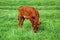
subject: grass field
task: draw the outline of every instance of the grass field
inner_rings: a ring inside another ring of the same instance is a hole
[[[11,1],[7,0],[1,0],[0,3],[0,40],[60,40],[60,0],[37,0],[39,1],[35,0],[29,0],[31,1],[27,0],[20,0],[22,1],[16,0],[9,0]],[[32,6],[38,10],[39,11],[40,19],[39,20],[43,23],[39,26],[39,30],[36,32],[38,33],[34,33],[33,28],[32,29],[31,25],[30,21],[26,19],[24,22],[23,27],[22,25],[22,29],[21,27],[19,31],[18,28],[18,10],[19,6],[22,6],[20,5],[28,6]]]

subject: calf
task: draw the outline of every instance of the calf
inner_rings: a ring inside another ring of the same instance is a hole
[[[34,31],[35,33],[38,29],[38,25],[42,22],[39,22],[39,15],[38,11],[34,8],[29,6],[21,6],[18,11],[19,11],[18,16],[18,27],[22,27],[20,26],[23,25],[23,22],[25,18],[30,20],[31,23]]]

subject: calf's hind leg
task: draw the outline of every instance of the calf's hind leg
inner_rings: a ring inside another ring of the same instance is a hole
[[[20,28],[23,24],[24,18],[22,17],[18,17],[18,28]]]

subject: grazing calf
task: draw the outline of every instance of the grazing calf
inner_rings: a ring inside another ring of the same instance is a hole
[[[30,20],[31,23],[34,31],[35,33],[38,29],[38,25],[42,23],[40,22],[39,21],[39,15],[38,11],[34,8],[29,6],[22,6],[19,8],[18,19],[18,27],[22,27],[20,26],[23,25],[23,22],[25,18]]]

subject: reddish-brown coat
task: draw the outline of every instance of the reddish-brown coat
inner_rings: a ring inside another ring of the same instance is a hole
[[[22,25],[25,18],[30,20],[31,23],[34,31],[35,33],[38,29],[38,25],[42,23],[40,22],[39,21],[39,15],[38,11],[34,8],[29,6],[21,6],[18,11],[19,11],[18,16],[18,27],[22,27],[20,26]]]

